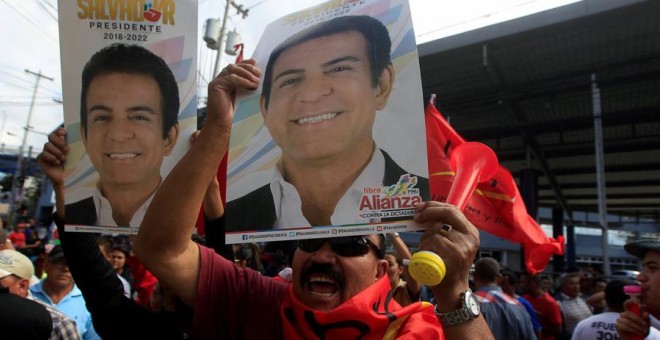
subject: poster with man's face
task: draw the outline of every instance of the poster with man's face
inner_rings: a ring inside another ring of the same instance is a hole
[[[66,231],[136,234],[153,195],[164,178],[188,149],[190,136],[196,130],[197,102],[196,90],[197,50],[197,2],[192,0],[135,1],[79,1],[59,0],[58,5],[63,89],[64,121],[69,149],[65,166],[65,201]]]
[[[403,0],[357,0],[353,1],[331,1],[293,13],[272,23],[266,28],[253,56],[262,72],[261,82],[258,90],[239,93],[230,142],[227,182],[226,230],[228,243],[234,243],[358,235],[421,229],[412,220],[416,204],[429,199],[424,113],[418,57],[408,2]]]

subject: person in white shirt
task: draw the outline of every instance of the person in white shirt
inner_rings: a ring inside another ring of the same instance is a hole
[[[623,288],[626,282],[619,280],[613,280],[607,284],[605,291],[605,297],[607,308],[605,312],[594,315],[580,322],[576,327],[571,338],[574,340],[604,339],[621,339],[616,329],[616,321],[624,309],[623,305],[628,296],[624,294]],[[660,340],[660,332],[652,328],[651,333],[645,338],[648,340]]]
[[[640,297],[641,307],[641,315],[636,314],[630,310],[633,303],[632,299],[628,300],[624,303],[624,311],[617,320],[616,326],[622,339],[632,339],[632,335],[641,335],[645,336],[650,333],[652,329],[657,329],[660,323],[657,321],[660,317],[660,239],[655,239],[641,240],[630,242],[623,247],[628,253],[641,259],[642,261],[642,269],[637,279],[640,283],[642,289],[642,293]]]

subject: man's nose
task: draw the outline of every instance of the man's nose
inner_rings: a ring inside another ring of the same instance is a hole
[[[299,89],[299,99],[304,102],[313,102],[317,101],[326,96],[330,95],[332,92],[332,87],[330,83],[320,77],[309,77],[303,81],[302,85]]]
[[[329,243],[325,242],[319,249],[312,254],[312,258],[315,262],[324,263],[328,263],[332,264],[336,263],[337,258],[337,254],[333,251]]]
[[[113,119],[110,124],[109,131],[109,135],[112,140],[117,141],[123,141],[127,139],[130,139],[134,137],[134,133],[131,125],[129,119],[125,118],[119,118]]]

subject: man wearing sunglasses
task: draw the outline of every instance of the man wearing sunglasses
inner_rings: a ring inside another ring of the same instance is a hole
[[[208,107],[206,121],[196,142],[163,182],[147,212],[134,243],[134,250],[149,269],[187,305],[195,309],[190,334],[203,339],[290,339],[343,338],[388,339],[397,338],[440,339],[492,339],[492,335],[479,312],[468,308],[469,289],[468,282],[469,270],[479,245],[478,231],[455,206],[437,202],[424,202],[416,207],[415,222],[429,225],[420,242],[420,248],[440,255],[446,263],[447,273],[443,281],[432,289],[439,304],[435,307],[420,302],[402,308],[388,295],[391,287],[387,275],[388,263],[383,257],[384,242],[380,235],[300,241],[292,260],[293,277],[290,286],[250,271],[238,268],[206,247],[195,244],[190,238],[208,183],[227,149],[234,108],[233,98],[237,89],[256,90],[262,73],[251,59],[227,67],[209,84]],[[454,227],[448,233],[442,228],[445,223]],[[258,209],[251,214],[261,214]],[[172,197],[186,197],[181,200]]]

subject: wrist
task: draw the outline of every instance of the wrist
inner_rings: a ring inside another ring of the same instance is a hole
[[[435,311],[436,315],[444,327],[456,325],[478,318],[480,314],[480,306],[476,296],[469,288],[459,294],[460,306],[449,311],[445,311],[436,305]]]
[[[439,285],[432,288],[436,303],[436,308],[438,312],[447,312],[455,310],[462,306],[461,293],[462,293],[469,289],[469,285],[467,283],[463,284],[446,287]]]

